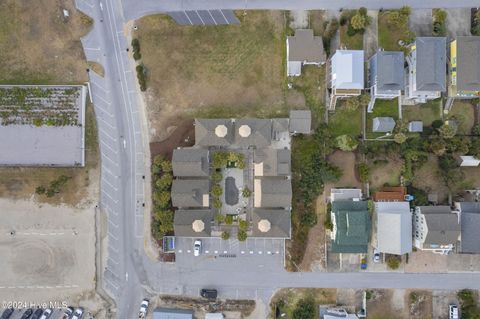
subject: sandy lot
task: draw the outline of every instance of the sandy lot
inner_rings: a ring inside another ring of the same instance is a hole
[[[362,184],[358,180],[356,175],[355,166],[357,163],[355,153],[351,152],[336,151],[328,157],[329,162],[337,166],[342,170],[343,174],[339,181],[334,184],[336,185],[328,184],[325,185],[325,194],[329,196],[331,188],[362,188]]]
[[[87,209],[75,209],[64,207],[55,207],[45,204],[39,206],[31,201],[16,201],[0,199],[0,217],[2,221],[0,228],[0,267],[2,274],[0,281],[0,295],[3,300],[29,298],[39,301],[48,301],[53,298],[68,298],[67,302],[72,302],[71,298],[90,290],[94,289],[95,281],[95,230],[93,226],[94,222],[94,209],[91,207]]]
[[[222,26],[217,27],[179,26],[166,16],[160,15],[145,17],[137,21],[138,30],[133,36],[139,38],[143,63],[147,70],[147,84],[149,88],[145,96],[149,121],[150,141],[160,141],[167,137],[165,128],[186,117],[191,118],[197,115],[211,117],[239,115],[271,116],[286,112],[284,93],[284,56],[285,44],[283,36],[285,25],[285,17],[281,11],[249,11],[247,15],[241,17],[242,23],[238,25]]]

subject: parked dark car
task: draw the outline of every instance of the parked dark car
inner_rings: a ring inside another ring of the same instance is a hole
[[[8,308],[4,310],[0,318],[2,319],[6,319],[10,318],[14,311],[14,309],[12,308]]]
[[[26,310],[25,311],[22,316],[21,319],[28,319],[32,316],[33,312],[33,309],[30,308]]]
[[[43,309],[40,309],[40,308],[36,310],[35,311],[33,315],[30,319],[38,319],[42,316],[43,312]]]
[[[204,298],[211,299],[216,299],[217,297],[217,290],[215,289],[201,289],[200,295]]]

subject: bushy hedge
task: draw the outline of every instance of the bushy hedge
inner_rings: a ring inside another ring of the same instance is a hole
[[[153,238],[158,242],[160,242],[164,236],[173,232],[173,221],[174,217],[171,202],[171,187],[173,179],[171,162],[160,155],[154,157],[152,165],[152,192],[153,208],[151,229]]]

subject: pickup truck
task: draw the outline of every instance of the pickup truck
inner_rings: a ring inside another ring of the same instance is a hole
[[[143,299],[140,306],[139,314],[138,318],[140,319],[144,319],[146,317],[148,309],[149,304],[149,300],[147,299]]]

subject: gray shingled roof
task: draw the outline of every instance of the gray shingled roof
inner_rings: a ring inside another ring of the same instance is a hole
[[[375,132],[384,132],[384,133],[393,131],[393,130],[395,126],[395,121],[393,118],[389,117],[377,117],[373,119],[372,131]]]
[[[290,118],[289,129],[291,133],[310,134],[311,132],[311,111],[309,110],[291,110],[290,113]]]
[[[205,177],[209,175],[208,150],[203,149],[191,148],[185,148],[183,149],[175,149],[173,152],[172,163],[174,176],[189,177],[187,176],[196,177]]]
[[[233,122],[229,119],[195,119],[195,144],[202,146],[229,146],[233,141],[235,135]],[[216,134],[216,130],[219,125],[224,125],[227,129],[227,133],[225,137],[220,137]]]
[[[156,308],[153,313],[153,319],[192,319],[193,317],[193,310],[176,309],[160,308]]]
[[[188,237],[211,237],[211,227],[214,216],[213,210],[177,210],[174,214],[174,228],[175,236]],[[204,231],[196,232],[193,228],[193,223],[197,220],[201,220],[204,224]]]
[[[396,91],[404,89],[404,52],[388,51],[378,51],[370,60],[369,66],[370,70],[370,85],[372,86],[376,83],[378,91]]]
[[[480,254],[480,202],[460,202],[461,211],[460,215],[461,225],[461,253],[469,253]]]
[[[282,149],[279,150],[275,149],[262,149],[254,151],[254,163],[257,164],[263,163],[263,176],[286,176],[291,174],[291,154],[290,150]]]
[[[457,44],[457,90],[468,91],[480,91],[480,36],[461,36],[456,38]]]
[[[375,202],[375,208],[377,215],[377,247],[380,252],[385,253],[400,255],[411,252],[412,250],[412,216],[410,210],[410,206],[408,202]]]
[[[416,91],[439,91],[444,92],[446,89],[446,37],[417,37],[415,42],[416,46]]]
[[[189,180],[179,179],[174,179],[172,185],[171,193],[172,201],[172,205],[175,207],[204,207],[204,195],[209,195],[209,180],[205,179],[199,180],[187,179]]]
[[[290,238],[291,220],[291,215],[290,211],[285,210],[263,209],[254,209],[252,213],[253,233],[253,237],[259,237],[282,238]],[[262,232],[259,228],[259,222],[262,220],[268,220],[270,223],[270,230],[266,232]]]
[[[272,136],[272,121],[268,119],[240,119],[235,122],[235,144],[245,148],[250,146],[254,146],[258,148],[269,146],[271,144]],[[242,137],[239,132],[242,126],[248,126],[250,129],[250,135],[247,137]]]
[[[460,233],[460,225],[458,221],[458,215],[451,212],[450,206],[420,206],[421,213],[424,214],[428,230],[428,232],[424,244],[456,244]]]
[[[295,35],[286,37],[288,38],[289,61],[309,62],[320,63],[325,62],[326,58],[324,50],[323,45],[322,37],[318,36],[314,36],[313,30],[309,29],[300,29],[295,31]]]
[[[261,198],[260,207],[266,207],[270,208],[281,207],[290,207],[292,198],[292,188],[290,179],[282,178],[267,177],[261,179]],[[257,192],[256,188],[254,191]]]

